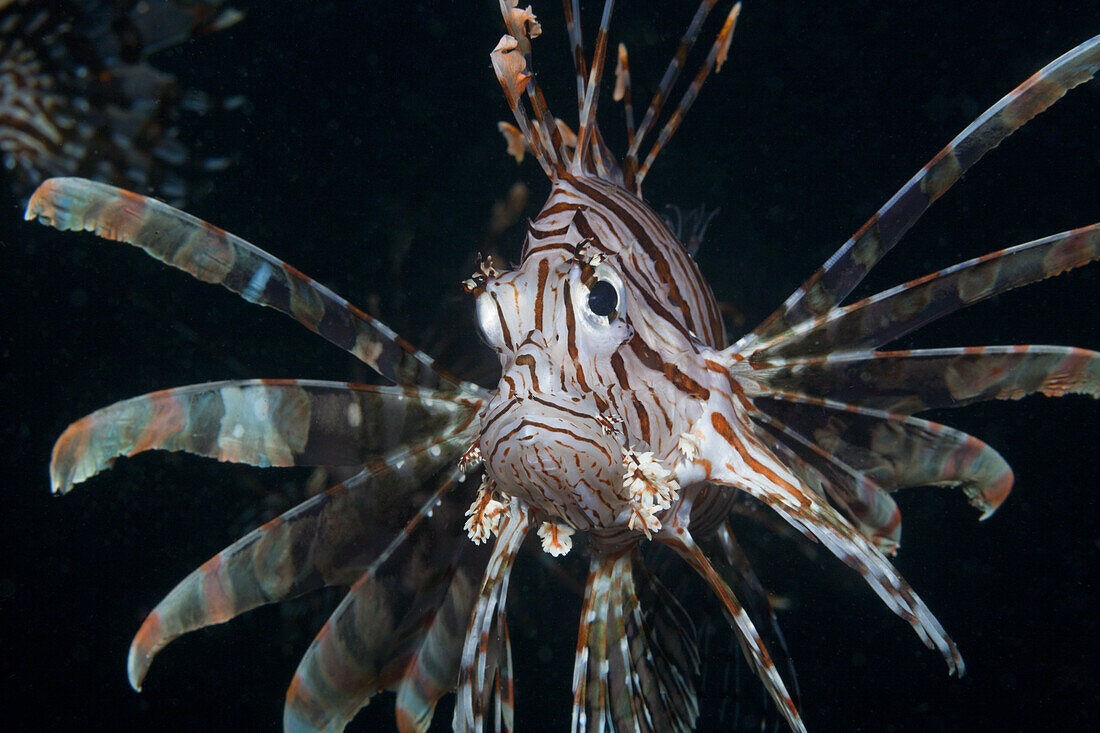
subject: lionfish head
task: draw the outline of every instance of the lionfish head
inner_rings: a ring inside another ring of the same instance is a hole
[[[485,405],[479,445],[487,472],[500,490],[522,499],[579,529],[614,526],[622,507],[624,433],[619,426],[621,419],[607,399],[598,364],[607,362],[635,333],[627,317],[632,301],[615,257],[605,257],[582,240],[572,245],[526,258],[519,268],[501,274],[485,262],[467,286],[476,296],[477,320],[482,336],[501,359],[502,373],[496,393]]]

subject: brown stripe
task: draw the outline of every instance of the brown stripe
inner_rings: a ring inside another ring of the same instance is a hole
[[[567,211],[578,211],[585,208],[583,205],[569,202],[559,202],[544,209],[538,214],[534,220],[536,222]]]
[[[569,227],[568,225],[558,228],[542,230],[534,227],[533,224],[528,226],[528,236],[532,239],[542,240],[551,237],[564,236],[567,234]]]
[[[527,250],[524,254],[524,260],[530,259],[534,255],[546,252],[550,252],[556,250],[561,250],[571,255],[575,248],[562,240],[557,241]]]
[[[634,406],[638,416],[639,422],[639,427],[642,439],[648,444],[650,441],[650,419],[643,403],[635,396],[633,396]]]
[[[519,354],[514,361],[515,365],[525,366],[529,368],[531,375],[531,392],[540,392],[536,369],[536,363],[534,357],[529,354]]]
[[[613,254],[613,250],[604,245],[597,234],[581,211],[577,211],[572,220],[572,224],[583,239],[588,241],[590,245],[604,253]]]
[[[770,469],[750,455],[736,435],[730,424],[720,412],[711,412],[711,422],[713,427],[737,452],[752,471],[762,476],[770,483],[783,490],[788,491],[792,498],[796,498],[805,506],[808,502],[800,490],[781,478]],[[727,469],[733,472],[732,466],[726,464]]]
[[[661,372],[677,389],[698,399],[707,400],[710,395],[709,390],[682,372],[676,365],[664,362],[658,353],[649,347],[638,334],[634,333],[629,342],[632,351],[643,365],[655,371]]]
[[[544,259],[539,262],[538,271],[538,279],[536,289],[536,294],[534,306],[535,310],[535,328],[541,333],[543,326],[544,291],[549,272],[549,264],[548,260]],[[566,306],[568,309],[569,305],[567,302]]]
[[[611,355],[610,361],[612,368],[615,373],[621,388],[625,390],[629,390],[629,376],[621,354],[617,351]]]
[[[585,421],[589,421],[596,422],[594,416],[580,411],[568,408],[556,402],[540,397],[536,395],[532,395],[531,400],[537,402],[557,411],[566,413]]]
[[[567,350],[570,358],[577,365],[578,351],[576,344],[576,327],[575,316],[572,305],[571,292],[568,280],[563,281],[564,305],[564,309],[566,321],[567,343]]]
[[[509,350],[514,350],[507,323],[505,316],[495,293],[491,293],[493,301],[498,313],[498,318],[501,328],[502,336],[506,345]]]
[[[603,192],[576,179],[574,186],[611,211],[615,212],[637,241],[652,262],[661,283],[667,287],[669,302],[682,312],[690,328],[694,331],[700,330],[696,326],[689,306],[682,296],[673,277],[668,261],[650,236],[646,227],[638,221],[635,214]]]

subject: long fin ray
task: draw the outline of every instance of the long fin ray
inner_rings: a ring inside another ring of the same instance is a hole
[[[1100,223],[1054,235],[967,261],[888,290],[848,306],[834,308],[818,318],[800,324],[752,352],[751,359],[756,362],[784,357],[807,356],[839,351],[854,351],[877,347],[901,337],[944,316],[1011,289],[1052,277],[1100,258]]]
[[[728,522],[724,521],[703,548],[716,571],[728,584],[760,634],[781,676],[786,673],[784,680],[791,694],[792,700],[798,707],[801,695],[792,659],[771,601],[735,536]]]
[[[738,342],[737,348],[743,350],[756,343],[773,339],[797,324],[823,315],[843,300],[928,208],[987,152],[1028,121],[1051,106],[1069,90],[1091,79],[1100,68],[1100,35],[1076,47],[1044,67],[995,104],[968,126],[895,194],[863,227],[846,242],[774,312],[753,331]]]
[[[718,413],[712,413],[710,420],[700,419],[695,434],[705,444],[730,444],[736,449],[728,452],[728,459],[712,462],[707,480],[746,492],[768,506],[793,527],[813,536],[836,556],[858,572],[890,609],[910,623],[925,644],[940,651],[951,673],[963,674],[963,663],[956,647],[923,601],[912,590],[886,557],[860,532],[810,487],[806,485],[756,437],[756,429],[745,415],[739,416],[736,427]]]
[[[444,499],[457,483],[460,473],[451,469],[444,474],[433,492],[413,517],[370,562],[323,627],[300,662],[287,694],[283,723],[287,731],[340,730],[377,692],[398,686],[408,672],[410,655],[424,642],[441,607],[446,604],[457,570],[466,553],[480,554],[459,529],[463,501]]]
[[[987,444],[965,433],[941,424],[905,415],[791,394],[776,393],[756,400],[757,407],[772,419],[787,427],[818,448],[885,491],[927,485],[956,486],[963,490],[971,504],[981,511],[983,519],[991,515],[1009,494],[1013,483],[1013,473],[1004,458]]]
[[[497,538],[480,587],[478,598],[471,616],[464,640],[453,721],[454,730],[479,732],[483,730],[501,657],[510,655],[505,633],[497,623],[506,602],[508,582],[515,558],[531,525],[531,513],[514,499],[508,513],[501,521]],[[492,634],[495,627],[499,633]]]
[[[488,557],[488,548],[471,548],[464,550],[451,580],[447,596],[437,610],[420,642],[410,653],[397,693],[395,707],[398,729],[404,733],[426,731],[430,725],[436,704],[443,695],[453,690],[457,683],[462,647],[470,617],[477,599],[478,580],[484,572]]]
[[[31,198],[24,216],[63,231],[90,231],[103,238],[137,246],[156,259],[184,271],[204,282],[219,284],[255,304],[271,307],[284,313],[356,357],[397,385],[430,387],[458,393],[480,394],[484,391],[473,384],[462,382],[439,367],[431,357],[411,345],[386,326],[322,285],[277,258],[238,237],[157,200],[105,184],[78,178],[52,178],[42,183]]]
[[[840,353],[817,359],[797,359],[764,365],[753,373],[753,378],[769,390],[906,414],[937,408],[958,407],[982,401],[1016,399],[1029,395],[1063,396],[1071,393],[1100,398],[1100,353],[1074,347],[1039,345],[1010,345],[916,350],[909,351]]]
[[[612,577],[616,570],[616,559],[594,554],[590,561],[589,573],[582,605],[573,677],[573,702],[571,730],[575,733],[605,733],[608,723],[609,696],[608,673],[610,667],[607,642],[607,625],[612,613],[610,607],[612,599]]]
[[[111,466],[115,459],[151,450],[182,451],[222,461],[260,466],[359,466],[423,436],[451,436],[469,429],[479,403],[427,390],[314,380],[241,380],[207,383],[160,391],[125,400],[96,411],[67,427],[53,447],[50,468],[52,491],[62,493]]]
[[[871,540],[885,554],[894,554],[900,542],[901,526],[901,515],[894,499],[865,472],[846,463],[843,459],[765,411],[757,411],[752,414],[752,419],[762,426],[762,430],[777,442],[769,447],[785,460],[786,464],[795,475],[819,494],[829,498],[864,536]],[[821,434],[814,433],[815,438]]]
[[[631,558],[630,570],[621,572],[623,637],[617,640],[614,633],[609,639],[609,646],[614,643],[621,648],[618,655],[629,658],[629,684],[633,689],[634,718],[641,731],[687,733],[693,729],[699,713],[696,690],[691,680],[699,670],[699,657],[695,641],[696,633],[690,617],[678,600],[646,565],[639,554]],[[623,703],[616,703],[612,710],[612,715]]]
[[[674,533],[663,529],[658,539],[671,547],[702,577],[718,597],[730,623],[736,632],[746,659],[772,698],[792,730],[798,733],[806,733],[806,728],[784,682],[778,673],[760,634],[729,586],[686,530],[678,527]]]
[[[433,492],[418,487],[464,449],[464,440],[452,439],[448,442],[428,441],[421,445],[395,451],[389,458],[363,470],[354,477],[306,501],[237,540],[187,576],[151,611],[132,642],[127,666],[131,685],[139,690],[155,655],[173,640],[190,631],[225,622],[253,608],[291,598],[330,585],[351,585],[373,561],[383,559],[442,502],[454,483],[444,482]],[[437,457],[430,454],[432,446],[441,448]]]

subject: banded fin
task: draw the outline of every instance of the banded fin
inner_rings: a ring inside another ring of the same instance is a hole
[[[377,692],[399,686],[409,671],[409,658],[425,643],[441,608],[445,606],[455,583],[470,583],[470,574],[483,568],[489,554],[467,542],[459,529],[461,512],[457,503],[425,504],[421,513],[360,576],[303,656],[288,690],[284,712],[284,728],[288,731],[340,731]],[[457,472],[449,472],[436,495],[450,489],[457,477]],[[457,649],[437,649],[457,663]]]
[[[459,381],[436,364],[433,359],[398,336],[390,328],[289,265],[240,238],[159,201],[101,183],[78,178],[52,178],[41,184],[28,203],[25,216],[63,231],[89,231],[105,239],[137,246],[154,258],[182,270],[204,282],[219,284],[250,302],[283,312],[339,347],[351,353],[387,379],[400,386],[420,386],[480,396],[485,392],[475,385]]]
[[[677,107],[661,130],[637,173],[635,184],[638,191],[657,156],[678,129],[685,116],[692,106],[711,71],[717,65],[719,70],[725,61],[742,4],[737,1],[731,9],[706,58],[687,89],[685,90]]]
[[[873,542],[880,551],[887,555],[895,554],[900,544],[901,530],[901,512],[893,498],[871,478],[772,416],[759,411],[752,414],[753,420],[762,426],[762,433],[776,440],[769,448],[784,460],[794,474],[817,494],[829,498],[864,536]]]
[[[787,685],[794,703],[799,706],[801,696],[793,661],[770,598],[737,540],[728,521],[724,521],[707,541],[701,545],[712,565],[730,587],[760,634],[777,668]]]
[[[568,34],[571,46],[573,63],[576,74],[577,100],[578,111],[582,108],[584,103],[586,82],[587,64],[584,53],[583,35],[580,20],[579,0],[563,0],[563,6]]]
[[[695,631],[689,615],[657,577],[646,567],[639,552],[633,551],[613,557],[598,554],[592,558],[582,607],[574,669],[574,699],[571,729],[575,731],[637,731],[641,733],[689,732],[699,715],[693,678],[699,671],[699,658],[695,643]]]
[[[626,596],[626,592],[632,559],[627,554],[615,560],[616,568],[611,572],[607,616],[604,623],[604,631],[607,662],[606,684],[607,690],[606,709],[609,729],[627,731],[647,731],[652,729],[640,684],[640,676],[635,669],[636,664],[631,652],[631,641],[633,636],[628,630],[626,618],[629,611]]]
[[[797,325],[824,315],[843,300],[928,208],[987,152],[1028,121],[1051,106],[1069,90],[1091,79],[1100,68],[1100,36],[1095,36],[1048,64],[995,104],[968,126],[912,178],[858,231],[846,242],[774,312],[753,331],[741,339],[735,348],[742,351],[757,343],[770,341]]]
[[[1013,473],[1004,458],[987,444],[965,433],[943,425],[909,416],[787,394],[773,394],[754,401],[760,411],[818,449],[820,455],[829,456],[838,466],[843,465],[858,479],[866,479],[886,491],[919,486],[956,486],[963,490],[971,504],[981,511],[983,519],[991,515],[1006,498],[1012,487]]]
[[[633,144],[635,136],[635,125],[632,88],[627,47],[623,43],[619,43],[615,75],[615,84],[613,95],[614,101],[623,103],[628,146]]]
[[[488,547],[480,548],[466,548],[458,562],[445,599],[439,606],[417,645],[410,650],[401,680],[396,689],[395,711],[398,729],[403,733],[428,731],[436,705],[443,695],[454,690],[457,684],[462,648],[470,618],[478,596],[478,579],[482,576],[487,562]]]
[[[585,90],[584,102],[579,111],[578,141],[572,164],[571,171],[573,175],[581,175],[593,169],[593,163],[600,165],[599,145],[592,147],[592,142],[600,138],[596,117],[603,71],[606,57],[606,51],[610,20],[614,5],[614,0],[604,0],[600,24],[597,32],[596,41]],[[601,177],[607,178],[607,170],[600,170]],[[593,147],[598,152],[592,153]]]
[[[614,559],[594,554],[590,561],[589,574],[582,603],[576,653],[573,672],[573,699],[571,729],[573,733],[587,732],[602,733],[606,731],[609,703],[608,677],[609,667],[607,640],[607,624],[611,621],[612,575],[620,571]]]
[[[750,358],[754,364],[785,357],[801,357],[832,352],[866,350],[890,342],[951,313],[1011,289],[1052,277],[1100,258],[1100,223],[1054,235],[972,259],[888,290],[848,306],[834,308],[815,319],[806,321],[752,352]]]
[[[632,572],[622,573],[623,595],[623,616],[636,692],[635,705],[640,710],[639,719],[642,731],[679,731],[685,733],[693,729],[700,713],[694,681],[699,671],[700,659],[696,643],[696,631],[690,615],[676,597],[639,558],[631,566]]]
[[[441,481],[433,491],[418,488],[463,451],[465,440],[452,439],[448,442],[430,441],[399,450],[350,479],[306,501],[234,542],[187,576],[149,614],[130,646],[127,674],[134,689],[139,690],[155,655],[173,640],[190,631],[231,620],[238,615],[259,606],[282,601],[329,585],[351,585],[371,564],[385,559],[434,511],[443,517],[453,501],[456,520],[461,517],[460,500],[448,497],[454,481]],[[430,446],[442,448],[437,457],[430,454]]]
[[[510,666],[511,655],[504,616],[510,573],[516,556],[531,525],[531,513],[513,499],[508,513],[503,519],[482,581],[478,598],[464,640],[454,714],[452,723],[455,730],[481,732],[489,711],[490,696],[498,689],[509,695],[509,700],[498,703],[497,710],[500,721],[510,731],[512,723],[510,716],[510,684],[501,684],[499,678],[502,674],[506,683],[511,679]]]
[[[721,445],[724,441],[734,448],[727,460],[713,462],[707,480],[744,491],[767,505],[792,526],[813,536],[836,556],[858,572],[890,609],[909,623],[926,645],[941,652],[951,673],[962,675],[964,668],[958,650],[924,602],[912,590],[885,556],[862,534],[810,487],[806,485],[758,438],[751,424],[731,425],[721,412],[712,412],[697,423],[696,433],[707,444]]]
[[[725,580],[717,571],[686,529],[677,526],[674,531],[663,527],[658,539],[669,546],[693,568],[717,596],[730,623],[736,633],[747,661],[768,692],[791,729],[797,733],[805,733],[806,729],[793,700],[775,666],[770,654],[753,622]]]
[[[640,190],[640,183],[635,181],[638,172],[640,147],[646,136],[657,120],[683,68],[687,58],[699,35],[703,24],[713,7],[717,4],[717,0],[701,0],[698,7],[682,37],[676,52],[672,56],[638,128],[630,143],[624,159],[624,169],[626,173],[628,188]]]
[[[1028,395],[1064,396],[1071,393],[1100,398],[1100,353],[1073,347],[1037,345],[1016,345],[933,349],[905,351],[840,353],[816,359],[799,359],[761,365],[751,377],[770,390],[910,415],[933,408],[956,407],[987,400],[1019,399]]]
[[[470,427],[480,403],[425,390],[312,380],[245,380],[208,383],[155,392],[119,402],[96,411],[67,427],[54,445],[50,467],[52,491],[62,493],[109,467],[117,457],[134,455],[149,450],[182,451],[223,461],[261,466],[358,466],[421,436],[452,436]]]

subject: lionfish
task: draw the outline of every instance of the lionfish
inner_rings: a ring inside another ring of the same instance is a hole
[[[616,97],[627,103],[628,148],[621,160],[609,149],[596,121],[613,1],[605,1],[591,57],[584,48],[577,0],[563,2],[575,70],[579,121],[575,132],[551,114],[532,68],[532,42],[542,31],[531,9],[500,0],[506,31],[490,57],[516,125],[501,125],[515,155],[530,152],[551,181],[550,198],[527,227],[520,264],[507,271],[484,259],[463,286],[474,299],[479,333],[500,359],[501,375],[494,389],[460,380],[376,319],[307,276],[243,240],[156,200],[76,177],[47,180],[32,196],[25,218],[138,246],[159,260],[288,315],[369,365],[393,386],[307,380],[247,380],[200,384],[136,397],[97,411],[71,425],[55,444],[50,469],[53,491],[65,493],[122,457],[157,448],[257,466],[355,466],[357,473],[236,541],[182,580],[148,616],[129,649],[128,679],[139,690],[154,657],[172,639],[255,608],[332,585],[350,588],[301,660],[285,699],[286,730],[340,730],[378,691],[393,690],[398,729],[425,731],[442,696],[455,691],[455,730],[514,729],[514,688],[506,604],[511,568],[529,533],[554,557],[585,541],[588,564],[573,673],[573,730],[690,731],[700,715],[694,681],[700,662],[691,615],[653,569],[653,553],[668,547],[713,590],[748,661],[792,730],[805,730],[776,638],[774,613],[731,529],[730,516],[751,506],[783,521],[845,562],[961,676],[964,666],[956,645],[887,558],[899,547],[900,515],[891,492],[917,486],[956,486],[986,518],[1004,501],[1014,480],[1010,467],[994,449],[968,434],[913,416],[924,410],[1027,395],[1100,394],[1100,353],[1070,347],[1026,345],[888,351],[879,347],[964,307],[1100,258],[1100,224],[1057,234],[957,264],[848,305],[841,303],[924,212],[986,152],[1100,68],[1100,35],[1051,62],[971,123],[891,198],[763,323],[730,344],[714,297],[684,245],[642,198],[642,181],[710,75],[725,60],[741,5],[733,5],[700,68],[645,156],[641,155],[715,0],[702,0],[639,125],[634,126],[626,49],[618,47]]]
[[[182,200],[188,191],[185,173],[191,170],[217,170],[228,162],[221,157],[197,158],[179,138],[177,128],[181,110],[200,112],[219,106],[235,107],[241,99],[216,100],[196,90],[181,90],[174,76],[147,63],[148,55],[196,36],[228,28],[244,16],[239,10],[220,7],[223,0],[125,0],[107,3],[96,0],[0,0],[0,152],[18,196],[23,201],[43,180],[51,176],[78,175],[143,190],[151,189],[174,201]]]

